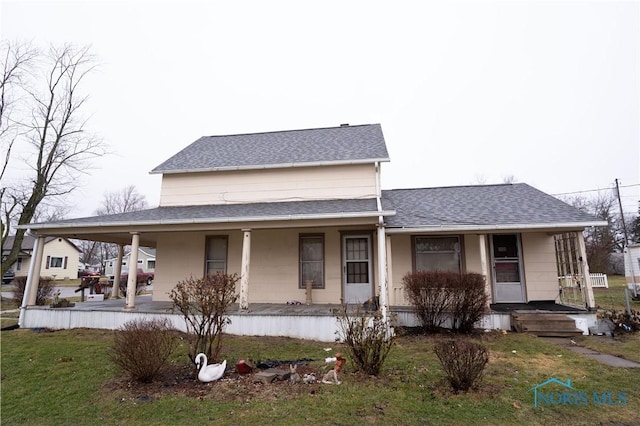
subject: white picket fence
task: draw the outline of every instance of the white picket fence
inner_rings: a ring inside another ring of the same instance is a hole
[[[608,288],[608,279],[606,274],[600,273],[590,273],[591,284],[593,288]],[[567,275],[567,276],[557,278],[562,282],[564,287],[577,287],[581,280],[576,276]]]

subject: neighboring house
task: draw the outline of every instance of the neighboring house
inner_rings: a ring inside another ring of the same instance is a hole
[[[40,267],[40,276],[44,276],[51,277],[55,279],[75,279],[78,275],[80,249],[67,238],[50,236],[44,239],[44,243],[42,261]],[[16,277],[20,277],[27,276],[32,258],[35,238],[27,235],[23,240],[17,261],[11,268],[15,271]],[[10,235],[7,239],[3,248],[3,257],[8,254],[13,244],[14,237]]]
[[[137,268],[141,269],[146,273],[151,273],[155,272],[156,254],[155,248],[141,247],[138,249]],[[117,256],[116,258],[109,259],[104,262],[104,274],[112,279],[113,278],[115,266],[118,260]],[[122,266],[121,271],[125,271],[128,270],[130,256],[130,252],[126,252],[122,258],[121,264]]]
[[[526,184],[513,184],[382,190],[381,167],[389,158],[380,124],[263,133],[202,137],[151,171],[162,176],[160,203],[158,208],[112,215],[82,218],[24,226],[41,236],[62,235],[113,242],[124,245],[156,247],[158,262],[155,272],[153,301],[168,301],[171,289],[182,279],[218,272],[237,273],[241,277],[238,287],[240,310],[247,310],[251,303],[283,304],[292,300],[305,301],[305,289],[312,285],[312,304],[360,303],[378,294],[384,306],[406,306],[402,278],[409,271],[439,269],[480,273],[486,277],[486,290],[492,304],[538,301],[560,301],[558,276],[588,272],[582,232],[586,227],[606,224]]]
[[[628,286],[631,291],[634,298],[640,298],[640,244],[629,244],[625,249],[624,254],[625,276]]]

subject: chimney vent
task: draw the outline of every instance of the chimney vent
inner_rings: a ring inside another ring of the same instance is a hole
[[[339,125],[341,126],[339,127],[349,127],[349,123],[344,123]]]

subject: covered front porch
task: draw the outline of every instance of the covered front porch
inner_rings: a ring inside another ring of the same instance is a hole
[[[307,304],[253,303],[248,311],[240,310],[238,304],[232,305],[229,310],[230,323],[226,329],[227,333],[237,335],[266,336],[281,336],[328,342],[335,341],[339,328],[337,317],[341,308],[340,304]],[[23,308],[21,328],[65,329],[86,328],[116,330],[131,320],[163,318],[169,319],[176,329],[186,332],[186,326],[183,318],[172,310],[172,302],[152,300],[151,295],[141,295],[135,297],[136,310],[125,309],[125,299],[109,299],[102,301],[77,302],[74,307],[62,308],[52,308],[48,306],[31,306]],[[576,325],[583,324],[588,327],[596,324],[595,312],[566,306],[550,302],[545,303],[515,304],[508,306],[492,306],[477,325],[479,329],[494,330],[512,330],[512,313],[516,310],[520,312],[536,312],[561,313],[576,319]],[[410,306],[391,306],[389,310],[393,326],[414,327],[419,324]]]

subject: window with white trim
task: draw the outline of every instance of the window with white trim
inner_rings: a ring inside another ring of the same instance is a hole
[[[436,271],[434,270],[446,271],[461,272],[461,245],[459,236],[414,236],[414,243],[415,270]]]
[[[63,264],[63,258],[61,257],[51,256],[49,259],[49,268],[62,268]]]

